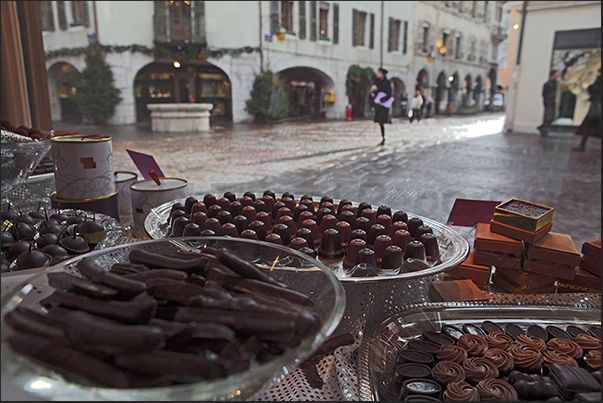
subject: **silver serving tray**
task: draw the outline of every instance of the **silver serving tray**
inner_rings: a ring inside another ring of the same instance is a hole
[[[555,325],[564,329],[567,325],[576,325],[585,329],[589,326],[601,325],[600,296],[585,296],[578,305],[549,303],[545,305],[538,305],[536,297],[525,296],[524,303],[514,304],[484,303],[428,303],[411,305],[382,322],[370,336],[364,339],[358,351],[358,372],[360,401],[397,400],[397,391],[393,387],[393,373],[397,351],[405,346],[408,341],[418,337],[424,332],[430,330],[440,330],[444,324],[460,326],[467,323],[479,325],[484,321],[489,320],[501,325],[509,323],[516,324],[525,329],[532,324],[544,326]]]

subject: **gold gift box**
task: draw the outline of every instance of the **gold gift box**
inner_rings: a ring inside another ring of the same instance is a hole
[[[553,212],[554,208],[546,206],[522,200],[513,198],[496,206],[493,219],[495,221],[531,232],[535,232],[542,227],[552,221]]]

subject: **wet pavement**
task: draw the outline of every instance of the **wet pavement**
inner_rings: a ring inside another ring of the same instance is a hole
[[[386,127],[386,144],[382,146],[378,126],[370,120],[336,121],[302,121],[269,125],[241,124],[214,124],[208,133],[166,134],[152,133],[150,123],[121,126],[100,126],[78,125],[56,122],[55,129],[76,131],[83,134],[101,133],[112,137],[115,169],[138,172],[125,149],[153,155],[166,176],[180,177],[189,180],[189,194],[200,195],[230,191],[240,194],[248,190],[259,193],[269,189],[279,195],[287,191],[298,197],[304,194],[368,202],[374,206],[385,205],[445,223],[456,198],[503,201],[516,198],[554,207],[553,231],[571,235],[578,248],[583,242],[601,235],[601,139],[589,139],[586,152],[571,151],[580,139],[569,132],[552,132],[546,139],[535,134],[503,132],[505,116],[501,113],[485,113],[480,115],[440,117],[410,123],[405,119],[396,119]],[[467,237],[465,228],[456,228]]]

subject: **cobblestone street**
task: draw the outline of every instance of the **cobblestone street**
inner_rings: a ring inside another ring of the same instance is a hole
[[[553,132],[547,139],[534,134],[503,132],[505,114],[497,113],[445,117],[410,123],[406,120],[396,119],[386,127],[386,145],[378,146],[381,139],[377,125],[369,120],[282,123],[273,125],[235,124],[216,125],[207,133],[185,134],[152,134],[149,123],[127,126],[89,126],[56,124],[55,129],[70,130],[85,134],[101,133],[113,137],[114,169],[138,172],[125,149],[153,155],[166,176],[180,177],[189,180],[189,194],[202,195],[209,192],[216,193],[272,190],[278,195],[288,191],[299,197],[304,194],[368,202],[377,206],[384,204],[445,223],[456,198],[503,201],[518,198],[554,207],[554,231],[571,235],[577,246],[601,234],[601,148],[599,139],[589,139],[586,152],[571,151],[579,138],[568,132]]]

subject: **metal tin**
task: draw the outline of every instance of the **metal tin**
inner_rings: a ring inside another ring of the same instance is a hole
[[[542,227],[552,221],[553,212],[554,208],[522,200],[514,198],[502,203],[495,207],[495,211],[493,219],[498,222],[528,231],[535,232]]]
[[[50,196],[52,208],[69,209],[74,209],[76,208],[94,212],[106,214],[118,220],[119,220],[119,216],[117,194],[117,190],[108,195],[99,197],[77,200],[62,199],[58,197],[57,192],[53,192]]]
[[[113,166],[113,154],[111,137],[99,135],[78,135],[60,136],[51,138],[57,198],[67,200],[83,200],[96,198],[113,194],[116,190]]]
[[[132,209],[134,228],[134,237],[142,239],[147,239],[149,238],[144,225],[147,216],[152,209],[170,201],[181,198],[185,198],[188,194],[188,180],[177,178],[159,178],[161,184],[157,185],[154,180],[150,179],[141,180],[133,183],[130,186]]]

